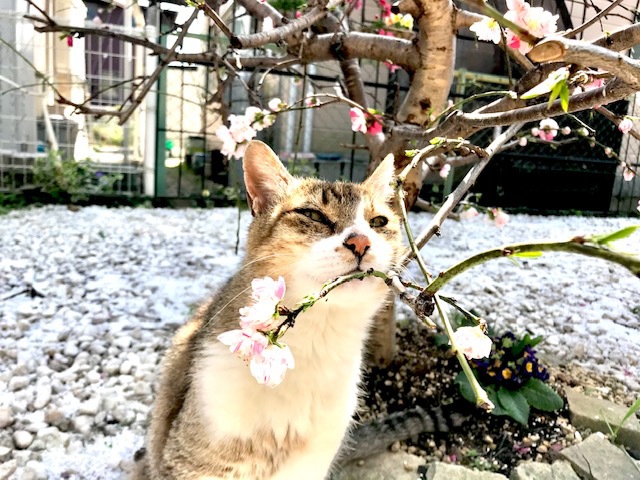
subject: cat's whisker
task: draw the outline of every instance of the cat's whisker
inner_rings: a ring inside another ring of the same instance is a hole
[[[241,267],[240,270],[244,269],[249,266],[261,261],[276,257],[298,257],[294,254],[286,253],[276,253],[274,254],[266,255],[248,262]]]

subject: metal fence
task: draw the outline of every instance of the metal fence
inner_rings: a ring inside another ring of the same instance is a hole
[[[53,132],[63,157],[74,160],[89,159],[97,175],[114,174],[114,194],[136,196],[144,194],[144,181],[152,181],[156,198],[197,198],[233,196],[242,183],[239,161],[227,161],[220,153],[215,130],[222,122],[217,91],[220,78],[215,68],[172,62],[160,77],[157,94],[158,104],[154,177],[144,176],[144,114],[139,112],[121,127],[115,121],[88,115],[71,115],[69,109],[54,105],[51,89],[37,80],[33,66],[51,57],[72,58],[75,68],[56,78],[56,86],[97,106],[119,106],[145,74],[146,51],[118,40],[88,35],[61,42],[54,34],[36,34],[31,24],[23,19],[20,0],[0,0],[0,34],[7,43],[0,44],[0,191],[11,191],[34,182],[34,165],[47,157],[46,146]],[[503,153],[492,162],[476,186],[486,204],[539,211],[584,210],[606,213],[634,213],[640,193],[640,180],[624,181],[619,160],[637,167],[640,145],[637,139],[621,133],[595,110],[556,120],[574,131],[584,122],[595,130],[595,134],[552,147],[535,143]],[[259,137],[271,145],[294,172],[331,179],[364,179],[369,154],[357,144],[363,141],[351,130],[347,106],[333,106],[328,108],[290,112],[280,115],[272,128],[261,132]],[[511,83],[505,72],[519,73],[513,65],[505,64],[504,55],[496,55],[493,46],[477,42],[463,32],[459,37],[458,66],[450,97],[456,101],[484,91],[503,90]],[[259,91],[265,101],[276,96],[291,104],[311,93],[332,92],[339,86],[340,73],[336,61],[266,76]],[[360,61],[370,105],[391,115],[397,110],[407,90],[410,78],[403,71],[393,72],[377,62]],[[102,9],[99,2],[87,2],[85,23],[107,25],[136,36],[145,34],[133,24],[129,12],[118,7]],[[246,85],[255,86],[261,72],[245,72],[235,81],[222,102],[233,113],[242,113],[250,103]],[[206,22],[197,22],[187,35],[182,52],[200,52],[215,49],[219,34]],[[572,19],[578,18],[578,2],[537,2],[561,15],[560,29],[573,26]],[[180,8],[161,14],[159,41],[169,47],[175,42],[175,24]],[[467,170],[455,169],[443,185],[424,187],[423,196],[438,201]],[[256,27],[232,3],[226,14],[236,32],[255,31]],[[620,102],[612,108],[618,113],[638,116],[640,107],[634,97],[630,103]],[[476,134],[471,141],[486,146],[498,130],[489,129]],[[375,2],[360,11],[362,22],[379,13]],[[480,100],[464,103],[465,112],[480,105]],[[613,157],[606,156],[604,146],[612,149]],[[623,18],[626,25],[633,18]]]

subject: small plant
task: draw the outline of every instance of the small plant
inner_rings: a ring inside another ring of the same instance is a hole
[[[44,192],[50,195],[55,202],[76,202],[88,199],[90,194],[112,193],[115,182],[121,179],[122,175],[106,174],[88,161],[79,161],[61,158],[56,152],[51,152],[47,157],[37,160],[34,169],[34,182]]]
[[[542,337],[533,338],[527,333],[520,341],[510,331],[494,339],[490,356],[480,360],[471,360],[470,364],[478,381],[486,391],[495,408],[491,413],[498,416],[509,416],[523,425],[527,425],[531,407],[544,411],[554,411],[563,407],[563,400],[547,383],[549,375],[546,369],[539,361],[533,348],[542,341]],[[465,375],[461,371],[455,380],[463,397],[475,404],[475,396]]]

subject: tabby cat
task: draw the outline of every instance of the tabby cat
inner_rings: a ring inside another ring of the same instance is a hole
[[[357,402],[363,348],[374,316],[386,298],[387,288],[381,279],[372,277],[343,284],[298,317],[283,339],[295,357],[295,368],[289,371],[281,384],[271,389],[256,382],[245,363],[216,338],[220,333],[238,328],[240,308],[249,304],[251,279],[283,276],[287,284],[283,304],[293,308],[306,295],[316,293],[325,282],[343,274],[370,269],[387,271],[403,253],[399,218],[393,208],[393,158],[387,158],[363,184],[297,178],[289,174],[272,150],[262,142],[254,141],[247,148],[243,162],[248,201],[254,216],[248,235],[247,254],[238,273],[178,331],[165,357],[151,421],[145,453],[138,454],[136,478],[153,480],[248,479],[309,480],[326,478],[349,428]]]

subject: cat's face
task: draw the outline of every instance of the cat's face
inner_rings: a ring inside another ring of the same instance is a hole
[[[323,284],[338,276],[370,269],[385,271],[392,267],[402,250],[400,220],[392,207],[393,191],[390,183],[393,177],[393,162],[384,162],[365,183],[359,184],[339,182],[331,183],[313,179],[301,179],[290,176],[270,148],[259,142],[253,142],[246,151],[244,164],[248,198],[255,216],[249,235],[248,260],[261,264],[260,271],[272,277],[283,276],[293,288],[293,282],[301,289],[312,289],[308,291],[295,293],[312,294]]]

